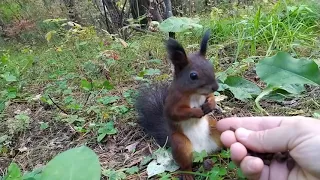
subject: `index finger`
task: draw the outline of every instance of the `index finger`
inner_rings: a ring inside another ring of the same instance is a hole
[[[228,130],[233,129],[237,129],[241,127],[249,130],[256,131],[260,131],[268,129],[270,129],[281,126],[281,125],[294,123],[297,119],[293,117],[279,116],[263,116],[261,117],[233,117],[222,119],[221,120],[217,122],[217,129],[222,132]]]

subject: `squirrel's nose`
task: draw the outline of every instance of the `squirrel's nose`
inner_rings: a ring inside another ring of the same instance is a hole
[[[212,87],[212,91],[217,91],[219,88],[219,86],[217,82],[216,81]]]

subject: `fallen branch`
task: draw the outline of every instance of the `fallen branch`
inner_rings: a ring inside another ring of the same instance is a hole
[[[69,114],[64,110],[57,104],[56,104],[50,96],[49,94],[48,96],[49,98],[53,103],[56,107],[66,114]]]

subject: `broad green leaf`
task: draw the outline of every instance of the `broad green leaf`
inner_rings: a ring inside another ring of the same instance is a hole
[[[16,163],[13,162],[9,165],[8,170],[8,174],[3,178],[6,180],[22,180],[22,175],[21,171],[19,167]]]
[[[171,152],[169,152],[166,150],[162,148],[159,148],[154,154],[155,158],[156,157],[153,161],[148,164],[147,169],[148,178],[164,172],[167,171],[171,172],[175,171],[179,169],[179,167],[175,162],[172,156]]]
[[[88,81],[84,79],[82,80],[81,81],[81,86],[84,90],[88,91],[92,90],[92,83],[91,83]]]
[[[196,28],[202,28],[202,25],[198,24],[200,20],[196,18],[178,17],[173,16],[169,18],[160,23],[159,27],[160,31],[166,32],[181,32],[189,29]]]
[[[280,86],[290,84],[297,84],[302,85],[300,84],[320,85],[320,73],[318,65],[314,61],[306,59],[296,59],[291,56],[287,53],[283,52],[280,52],[273,56],[265,58],[258,63],[256,67],[256,72],[260,79],[266,83],[271,84],[275,86]]]
[[[41,173],[44,168],[44,166],[43,166],[39,168],[37,168],[35,169],[30,172],[26,172],[23,176],[23,180],[40,180],[41,178]]]
[[[1,75],[1,77],[5,79],[5,81],[9,82],[13,82],[17,81],[17,80],[16,76],[15,76],[11,74],[9,73],[11,72],[7,72]]]
[[[259,95],[261,91],[259,87],[255,84],[250,81],[247,80],[237,76],[230,76],[224,81],[224,85],[222,85],[222,88],[227,89],[229,89],[234,95],[237,99],[244,101],[247,99],[253,98],[252,97],[252,95]]]
[[[7,88],[6,91],[6,95],[9,99],[13,99],[17,97],[17,93],[18,91],[17,87],[11,86]]]
[[[73,148],[59,154],[52,159],[46,166],[43,171],[41,175],[41,180],[55,180],[59,179],[72,180],[100,180],[101,176],[101,169],[98,156],[89,148],[85,146],[80,146],[82,147]]]

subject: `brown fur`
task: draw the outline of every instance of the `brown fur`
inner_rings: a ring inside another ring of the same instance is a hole
[[[206,111],[211,111],[216,108],[216,104],[214,96],[212,93],[218,89],[218,85],[216,81],[212,66],[205,57],[206,47],[206,43],[209,37],[207,32],[202,41],[200,50],[198,53],[194,53],[187,56],[182,46],[174,40],[169,40],[167,47],[169,56],[175,68],[174,78],[172,83],[169,88],[167,97],[165,101],[164,109],[164,113],[168,120],[169,127],[170,131],[169,136],[172,148],[172,153],[175,160],[180,166],[182,171],[192,171],[192,144],[186,135],[184,135],[179,123],[183,121],[188,120],[191,118],[202,118],[206,113]],[[190,107],[190,100],[192,95],[195,94],[205,95],[208,98],[201,108],[194,108]],[[216,129],[216,120],[208,118],[212,140],[213,139],[219,146],[223,146],[220,140],[220,134]],[[190,80],[192,72],[196,72],[198,76],[198,80]],[[182,177],[185,180],[193,179],[192,175],[183,174]]]

